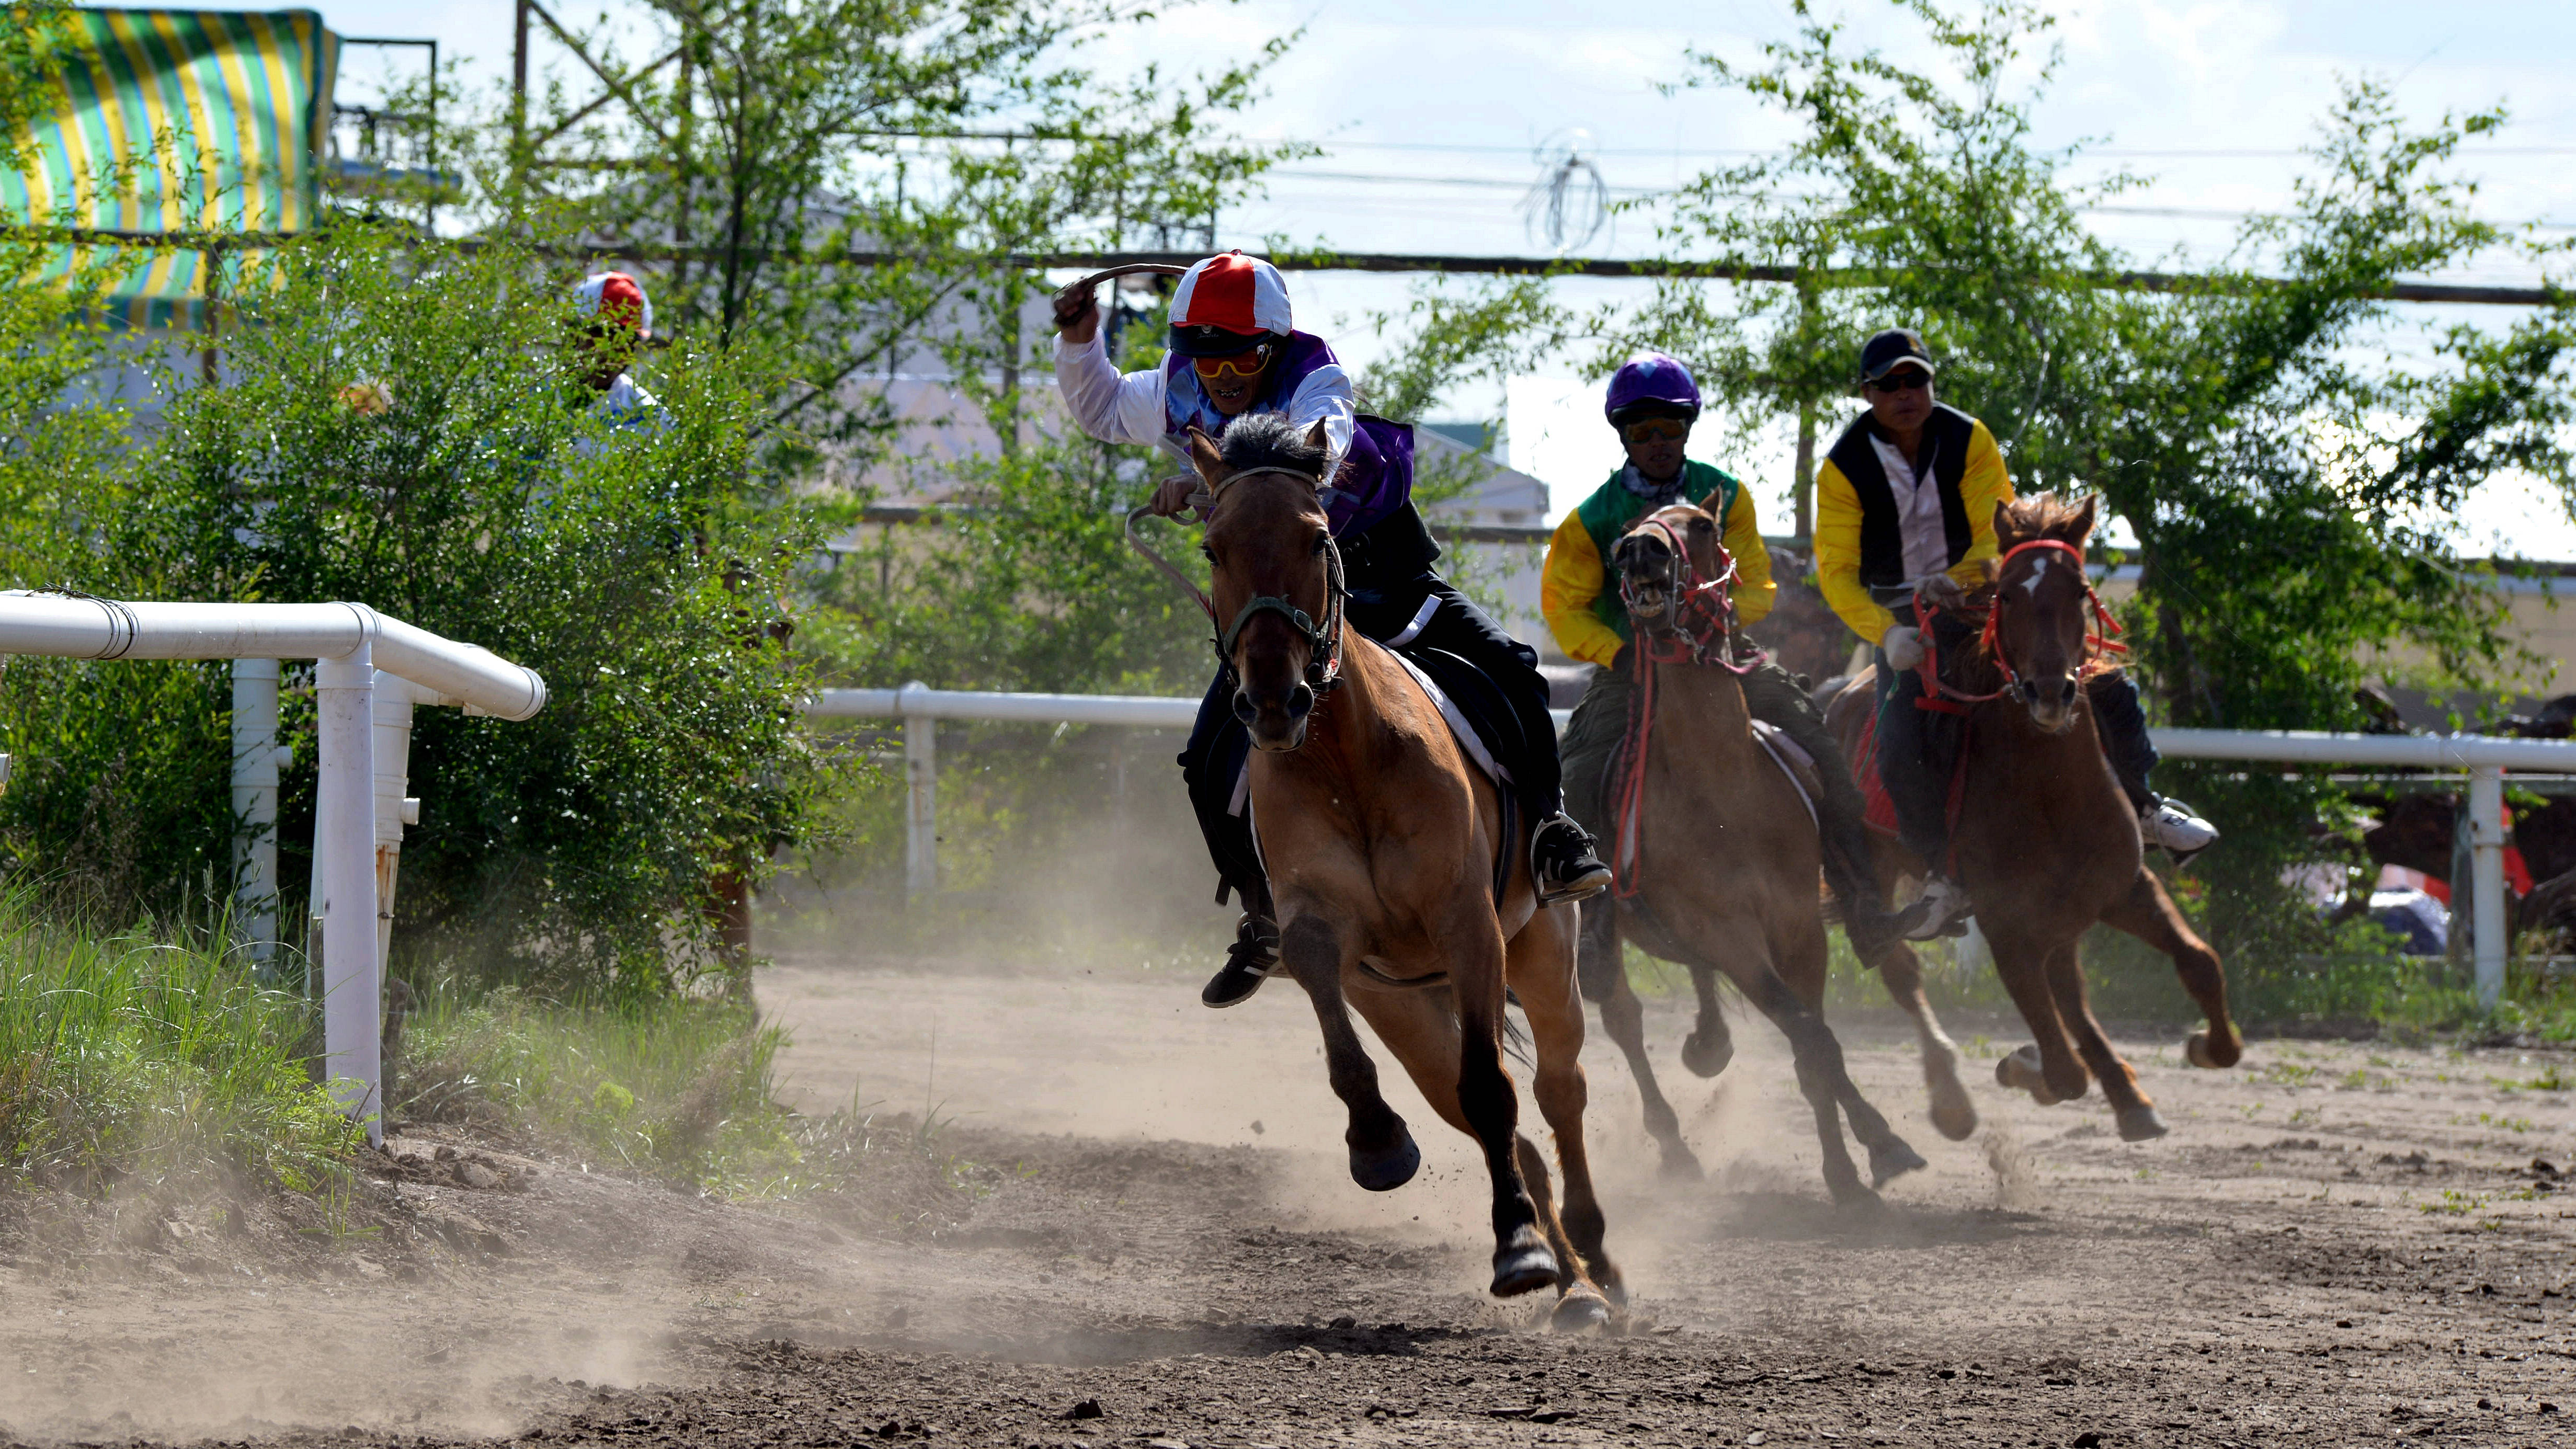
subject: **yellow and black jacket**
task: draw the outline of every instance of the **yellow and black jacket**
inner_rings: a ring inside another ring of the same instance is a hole
[[[1875,645],[1898,620],[1887,605],[1900,600],[1911,581],[1905,577],[1902,525],[1895,496],[1873,442],[1875,423],[1865,412],[1845,430],[1818,468],[1815,556],[1819,585],[1830,607],[1865,641]],[[1996,505],[2015,496],[1994,436],[1983,423],[1948,405],[1935,405],[1924,437],[1941,505],[1949,574],[1967,588],[1985,581],[1986,562],[1998,554],[1992,520]]]
[[[1608,581],[1605,563],[1619,538],[1651,509],[1647,501],[1625,487],[1623,468],[1565,517],[1552,536],[1541,580],[1541,611],[1561,649],[1572,659],[1608,666],[1633,633],[1617,589]],[[1732,592],[1739,624],[1749,625],[1768,615],[1776,592],[1753,504],[1736,478],[1708,464],[1686,461],[1679,500],[1707,507],[1713,495],[1723,495],[1715,510],[1723,520],[1723,544],[1735,561],[1737,576]]]

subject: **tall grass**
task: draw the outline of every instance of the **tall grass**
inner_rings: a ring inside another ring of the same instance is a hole
[[[0,1168],[26,1181],[103,1192],[133,1178],[151,1181],[216,1172],[299,1191],[322,1187],[362,1139],[304,1064],[312,1012],[299,997],[264,988],[213,932],[183,930],[159,940],[138,931],[100,933],[43,918],[23,892],[0,895]]]
[[[465,1122],[533,1136],[548,1147],[579,1152],[603,1166],[688,1181],[715,1191],[741,1192],[789,1171],[799,1157],[789,1117],[774,1101],[774,1063],[784,1036],[733,1002],[670,996],[635,996],[596,1002],[549,1003],[506,988],[477,996],[449,989],[430,989],[404,1030],[404,1049],[393,1067],[392,1116],[398,1120]]]

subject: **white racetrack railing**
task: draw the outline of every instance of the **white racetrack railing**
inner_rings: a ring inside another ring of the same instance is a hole
[[[343,1107],[381,1142],[382,950],[389,925],[380,918],[379,901],[390,900],[405,814],[408,740],[416,704],[450,704],[516,721],[533,717],[547,700],[540,675],[471,644],[445,639],[359,604],[128,602],[74,594],[0,590],[0,655],[37,655],[89,660],[232,659],[236,666],[234,796],[245,834],[237,839],[237,898],[248,892],[249,918],[266,911],[262,945],[275,930],[274,831],[277,772],[277,659],[314,658],[318,744],[314,910],[321,918],[325,1060]]]
[[[2468,774],[2472,856],[2471,927],[2476,985],[2482,1002],[2492,1007],[2502,991],[2505,973],[2503,770],[2576,774],[2576,742],[2471,735],[2389,736],[2297,731],[2153,729],[2150,738],[2165,757],[2280,763],[2415,767]],[[907,771],[907,898],[921,900],[937,891],[935,723],[940,720],[1075,724],[1186,730],[1194,724],[1200,700],[1174,697],[1081,695],[933,690],[916,681],[898,689],[836,689],[820,691],[805,707],[810,719],[902,719]],[[1560,730],[1570,712],[1555,711]]]

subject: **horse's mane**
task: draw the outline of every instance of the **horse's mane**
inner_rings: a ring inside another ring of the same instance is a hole
[[[2094,523],[2091,511],[2081,504],[2048,492],[2020,497],[2005,505],[1996,521],[1998,548],[2007,551],[2021,544],[2040,539],[2049,539],[2082,548]]]
[[[1328,457],[1325,449],[1309,440],[1310,427],[1301,427],[1281,413],[1255,413],[1236,417],[1227,427],[1218,444],[1221,459],[1237,472],[1274,467],[1321,478]]]

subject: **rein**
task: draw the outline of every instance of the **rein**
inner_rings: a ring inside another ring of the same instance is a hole
[[[1320,697],[1340,683],[1347,589],[1340,550],[1326,531],[1327,604],[1322,624],[1282,595],[1262,595],[1252,598],[1212,640],[1223,674],[1233,675],[1233,653],[1243,631],[1257,616],[1270,612],[1281,616],[1308,646],[1311,655],[1304,674],[1305,682]],[[1216,625],[1218,615],[1210,596],[1139,536],[1135,524],[1152,510],[1143,505],[1128,512],[1125,531],[1128,543],[1176,584]],[[1288,468],[1262,467],[1227,475],[1206,493],[1203,507],[1211,509],[1227,490],[1243,479],[1266,474],[1292,478],[1319,488],[1314,477]]]
[[[1940,611],[1926,606],[1918,596],[1913,605],[1925,657],[1916,669],[1924,687],[1914,703],[1921,710],[1959,715],[1968,713],[1968,706],[2005,697],[2027,698],[2022,682],[1998,646],[1997,631],[2000,599],[1988,605],[1977,648],[1995,661],[2005,683],[1989,693],[1969,694],[1941,680],[1932,616]],[[2127,646],[2112,637],[2124,632],[2088,580],[2084,584],[2086,600],[2096,624],[2086,635],[2086,670],[2102,655],[2127,652]],[[2081,580],[2086,556],[2080,546],[2045,538],[2026,541],[2001,554],[1994,571],[1998,584],[2005,568],[2019,555],[2037,550],[2062,552],[2070,557]]]
[[[1631,900],[1639,894],[1641,873],[1637,868],[1646,768],[1655,711],[1659,666],[1686,664],[1716,665],[1741,678],[1768,662],[1768,653],[1757,649],[1748,661],[1738,665],[1731,656],[1733,643],[1731,585],[1738,575],[1734,558],[1720,544],[1717,551],[1725,566],[1715,579],[1702,579],[1676,527],[1659,518],[1648,518],[1630,536],[1649,527],[1664,536],[1674,562],[1667,572],[1673,629],[1657,635],[1636,628],[1634,642],[1639,681],[1632,698],[1628,732],[1623,747],[1623,778],[1617,789],[1616,812],[1620,838],[1614,851],[1614,899]],[[1621,602],[1635,621],[1635,592],[1624,569],[1620,579]]]

